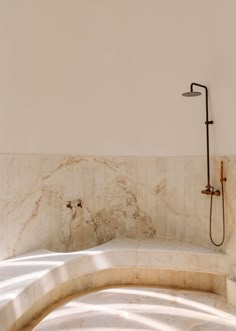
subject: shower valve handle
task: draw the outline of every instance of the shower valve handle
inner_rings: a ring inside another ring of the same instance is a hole
[[[205,188],[207,189],[201,191],[202,194],[211,195],[220,196],[220,194],[221,194],[219,190],[213,190],[215,189],[211,190],[209,188]]]

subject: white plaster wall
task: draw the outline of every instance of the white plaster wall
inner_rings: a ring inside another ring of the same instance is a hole
[[[40,0],[0,0],[0,70],[0,153],[56,153],[134,155],[196,155],[205,153],[204,98],[188,99],[181,97],[181,93],[189,88],[189,84],[194,81],[206,84],[210,91],[210,107],[215,124],[212,130],[212,152],[223,155],[236,153],[236,146],[233,142],[236,116],[235,105],[236,78],[235,73],[236,65],[235,20],[236,0]]]

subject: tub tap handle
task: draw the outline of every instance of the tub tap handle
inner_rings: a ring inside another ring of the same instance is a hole
[[[82,207],[82,202],[79,198],[77,205],[77,207],[83,208]]]
[[[67,203],[66,207],[72,209],[71,201],[67,201],[69,202]]]

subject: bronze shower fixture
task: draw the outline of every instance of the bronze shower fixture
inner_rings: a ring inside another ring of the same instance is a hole
[[[207,153],[207,184],[204,190],[201,191],[202,194],[211,195],[210,208],[209,233],[211,241],[215,246],[220,246],[223,244],[225,237],[225,223],[224,202],[224,188],[223,184],[226,180],[226,177],[224,177],[223,161],[221,161],[221,170],[220,175],[221,189],[221,193],[219,190],[215,190],[215,189],[210,183],[210,158],[209,153],[210,155],[209,148],[209,125],[214,123],[212,122],[214,121],[209,121],[208,114],[208,90],[206,86],[201,84],[195,83],[191,83],[190,87],[190,91],[188,92],[183,93],[182,95],[186,97],[192,97],[201,95],[201,92],[193,91],[193,86],[201,87],[205,90],[205,94],[206,98],[205,97],[206,111],[206,122],[205,120],[206,127],[206,131]],[[220,243],[215,243],[215,242],[212,237],[212,228],[211,230],[212,223],[212,200],[214,195],[218,196],[222,195],[222,203],[223,225],[223,234],[222,239]]]
[[[205,99],[206,107],[206,122],[205,120],[206,128],[206,132],[207,150],[207,184],[205,189],[200,192],[203,194],[215,195],[219,196],[220,195],[220,191],[216,190],[216,192],[214,188],[210,183],[210,165],[209,146],[209,125],[214,123],[212,122],[214,121],[209,121],[208,117],[208,91],[207,86],[196,83],[191,83],[190,88],[190,92],[186,92],[182,94],[183,96],[188,97],[198,96],[201,95],[201,92],[197,92],[193,91],[193,86],[197,86],[205,89],[205,93],[206,97]]]

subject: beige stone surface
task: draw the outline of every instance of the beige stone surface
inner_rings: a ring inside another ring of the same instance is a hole
[[[67,253],[59,253],[46,250],[40,250],[0,262],[0,272],[1,276],[0,285],[0,331],[15,331],[30,321],[33,316],[40,314],[53,303],[71,294],[103,286],[118,284],[126,284],[173,286],[192,289],[201,289],[215,292],[226,296],[225,282],[228,271],[228,262],[225,254],[191,244],[181,243],[176,241],[143,239],[138,240],[130,239],[115,239],[102,245],[82,251]],[[224,265],[218,262],[224,260]],[[188,259],[192,258],[191,264]],[[149,256],[150,260],[145,257]]]
[[[204,292],[160,288],[140,287],[116,287],[101,290],[78,297],[53,311],[47,316],[35,327],[29,327],[27,331],[48,331],[65,330],[69,331],[84,330],[88,330],[95,331],[108,329],[112,331],[156,330],[163,331],[233,331],[236,329],[236,314],[230,305],[220,296]]]
[[[74,251],[96,246],[112,239],[125,237],[139,239],[145,238],[150,239],[161,238],[187,242],[214,248],[210,242],[208,230],[209,226],[209,197],[200,193],[206,183],[206,160],[204,156],[184,157],[112,157],[37,155],[0,155],[0,179],[1,185],[0,218],[0,259],[18,255],[27,252],[42,248],[63,252]],[[216,188],[220,189],[219,177],[220,173],[219,165],[222,158],[225,162],[225,175],[229,178],[225,184],[226,236],[225,243],[220,250],[226,251],[231,258],[231,264],[236,262],[235,244],[236,240],[235,199],[236,176],[235,169],[236,160],[234,156],[212,158],[212,181]],[[217,242],[221,240],[222,232],[222,221],[221,198],[215,197],[213,203],[213,237]],[[71,209],[66,206],[71,201]]]
[[[226,180],[225,187],[226,241],[221,248],[214,248],[209,239],[209,197],[199,194],[206,183],[206,156],[182,157],[113,157],[53,155],[0,155],[0,181],[1,185],[0,210],[0,260],[43,248],[59,252],[69,252],[97,246],[115,238],[119,239],[128,238],[147,240],[146,247],[154,242],[162,243],[163,254],[158,256],[139,251],[134,254],[131,250],[122,255],[122,251],[115,259],[125,268],[132,262],[138,267],[150,268],[157,263],[167,269],[169,265],[178,270],[178,264],[187,265],[189,270],[204,270],[209,273],[217,266],[217,270],[227,270],[231,279],[235,280],[236,250],[236,189],[236,157],[232,156],[211,158],[212,172],[212,182],[216,189],[220,189],[220,161],[224,160]],[[198,284],[203,290],[210,287],[222,294],[225,291],[221,281],[204,278],[204,282],[201,279],[202,275],[195,275],[190,279],[182,279],[181,270],[177,277],[180,281],[194,287]],[[187,256],[180,251],[186,243],[211,249],[226,254],[220,260],[200,258],[189,251]],[[222,234],[222,220],[221,197],[213,197],[213,236],[216,241],[220,241]],[[145,271],[137,276],[136,282],[147,279],[151,282],[157,277],[162,284],[170,281],[170,276],[164,277],[161,272],[157,275],[149,275]],[[170,252],[164,244],[166,238],[178,244],[178,250]],[[89,274],[92,256],[80,261]],[[109,266],[109,255],[105,260],[97,256],[100,268]],[[228,285],[229,299],[234,297],[234,286]],[[66,206],[71,201],[71,209]]]

